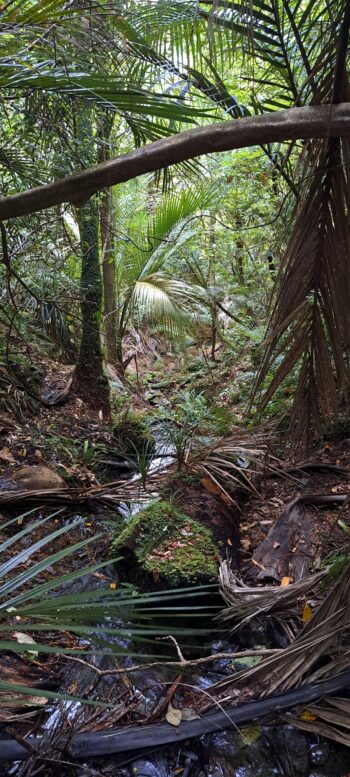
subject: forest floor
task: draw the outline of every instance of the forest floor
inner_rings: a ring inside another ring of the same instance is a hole
[[[15,471],[23,467],[34,469],[45,466],[62,476],[67,487],[87,488],[111,479],[110,461],[101,465],[101,451],[110,450],[116,445],[112,427],[91,416],[91,412],[76,398],[59,407],[42,407],[39,412],[2,428],[0,438],[0,485],[5,490]],[[282,477],[270,473],[256,479],[258,494],[244,495],[237,491],[239,506],[232,509],[239,524],[241,569],[248,581],[254,562],[254,553],[264,540],[285,507],[297,497],[306,494],[350,494],[350,476],[332,471],[304,472]],[[97,543],[93,542],[74,555],[61,558],[57,564],[42,569],[35,582],[44,584],[58,575],[64,575],[109,558],[111,537],[108,512],[91,508],[75,510],[69,507],[61,514],[53,515],[49,525],[54,529],[79,515],[83,521],[68,534],[70,544],[95,536],[102,529],[102,534]],[[330,559],[348,553],[350,540],[350,512],[346,503],[339,519],[339,506],[307,506],[306,510],[313,524],[312,542],[308,548],[310,572],[315,572]],[[56,656],[43,659],[13,658],[8,655],[1,659],[0,678],[40,686],[44,674],[44,687],[62,687],[62,675],[64,689],[70,693],[87,691],[93,684],[90,674],[83,689],[78,687],[76,675],[69,673],[70,662]],[[173,675],[163,675],[164,693],[152,697],[147,713],[139,713],[140,703],[127,674],[121,674],[118,691],[119,712],[106,718],[104,714],[95,720],[96,725],[105,727],[136,721],[151,722],[163,719],[171,700],[176,697],[177,685]],[[154,410],[154,400],[164,391],[169,396],[179,391],[179,371],[174,360],[170,377],[163,380],[145,363],[151,373],[147,391],[136,391],[134,408],[152,416]],[[350,438],[345,437],[318,443],[309,459],[315,463],[347,468],[350,450]],[[54,513],[56,509],[38,505],[38,509],[27,518],[22,518],[23,510],[2,510],[2,528],[0,532],[0,542],[5,542],[25,525],[33,524],[39,517]],[[43,719],[43,712],[29,712],[14,699],[9,709],[4,705],[1,719],[7,724],[3,735],[8,733],[8,724],[16,724],[20,737]],[[113,567],[92,573],[98,585],[108,590],[115,590],[121,583]],[[231,366],[223,361],[214,380],[219,387],[224,405]],[[47,523],[33,527],[27,542],[40,544],[47,531]],[[50,553],[62,552],[67,544],[67,533],[55,538],[50,546]],[[205,516],[207,525],[216,520],[219,501],[211,496],[209,514]],[[79,643],[70,632],[57,638],[57,645],[76,647]],[[69,370],[63,367],[55,378],[56,390],[64,386]],[[295,456],[284,449],[283,470],[295,464]],[[19,550],[14,543],[3,555],[1,561],[9,562]],[[181,696],[181,704],[196,706],[196,694],[187,694]],[[44,544],[35,555],[36,562],[45,562],[47,548]],[[237,649],[237,641],[225,641],[225,649]],[[281,455],[281,444],[275,436],[275,451]],[[215,682],[215,675],[207,672],[207,680]],[[152,679],[147,682],[159,684],[159,674]],[[110,686],[104,690],[106,700],[112,691]],[[191,386],[194,374],[190,372],[186,377]],[[233,410],[237,418],[240,406],[238,401]],[[206,379],[196,373],[196,384]],[[3,525],[17,515],[17,519],[9,526]],[[24,629],[19,618],[15,628]],[[52,385],[52,374],[45,387]],[[127,389],[131,398],[133,385]],[[31,584],[29,579],[20,590]],[[160,372],[164,372],[164,357]],[[23,564],[28,570],[29,560]],[[207,490],[203,481],[202,492]]]

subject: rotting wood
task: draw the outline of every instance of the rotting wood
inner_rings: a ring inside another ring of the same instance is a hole
[[[174,727],[167,723],[146,725],[142,727],[128,726],[92,733],[78,733],[70,736],[69,745],[71,755],[77,759],[86,759],[99,756],[112,755],[167,745],[226,729],[234,728],[238,725],[268,717],[277,717],[280,712],[315,701],[341,691],[350,686],[350,670],[331,679],[257,701],[246,703],[238,707],[229,707],[207,715],[192,721],[182,721],[179,727]],[[14,740],[1,740],[0,755],[0,762],[21,761],[28,759],[30,754],[23,745]],[[28,737],[26,743],[36,750],[35,758],[41,758],[39,753],[41,737]],[[61,744],[63,750],[66,742],[62,737]]]
[[[310,557],[310,548],[312,540],[312,525],[310,520],[306,515],[302,504],[297,503],[287,507],[279,516],[270,530],[267,536],[260,544],[253,555],[252,562],[254,566],[250,573],[254,578],[279,581],[286,575],[295,581],[299,580],[309,571]]]
[[[265,538],[255,551],[252,560],[253,567],[250,571],[250,577],[261,579],[270,579],[279,581],[285,576],[291,577],[294,581],[298,581],[309,572],[310,562],[313,556],[312,551],[312,521],[305,515],[304,505],[317,506],[332,504],[343,504],[348,498],[348,494],[305,494],[290,502],[277,519]]]

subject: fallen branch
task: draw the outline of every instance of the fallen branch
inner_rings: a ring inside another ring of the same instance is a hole
[[[283,711],[321,699],[350,687],[350,670],[332,679],[253,702],[249,702],[237,707],[231,707],[211,713],[192,721],[182,721],[179,727],[173,727],[167,723],[146,725],[142,727],[128,726],[96,732],[73,734],[70,739],[69,748],[73,758],[86,760],[93,757],[111,755],[152,748],[179,742],[206,734],[228,729],[250,722],[277,715]],[[0,762],[27,760],[31,755],[26,748],[15,740],[1,740]],[[26,745],[39,751],[42,737],[27,737]],[[66,739],[61,738],[62,751],[66,744]],[[41,758],[38,751],[34,758]]]
[[[143,174],[155,171],[205,154],[289,140],[331,137],[350,136],[350,103],[335,104],[300,107],[213,124],[182,132],[174,136],[156,141],[121,157],[107,161],[78,173],[46,185],[40,186],[0,200],[0,221],[43,210],[56,205],[67,202],[80,206],[100,189],[133,179]]]
[[[111,675],[118,675],[131,674],[134,672],[142,670],[148,670],[155,667],[161,667],[181,669],[182,671],[213,662],[219,660],[234,660],[243,658],[258,657],[264,657],[280,653],[280,648],[268,649],[263,647],[259,649],[242,651],[217,653],[196,659],[184,659],[176,661],[174,660],[168,660],[164,661],[164,659],[146,664],[142,663],[128,667],[108,669],[104,670],[78,657],[66,655],[65,660],[76,662],[93,671],[100,677]]]

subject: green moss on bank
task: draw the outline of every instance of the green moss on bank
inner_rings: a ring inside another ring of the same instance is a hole
[[[136,561],[145,572],[152,575],[155,582],[163,581],[172,586],[216,581],[219,555],[210,530],[178,510],[170,502],[160,501],[154,503],[131,519],[127,526],[113,543],[113,550],[119,552],[124,549],[133,552]]]

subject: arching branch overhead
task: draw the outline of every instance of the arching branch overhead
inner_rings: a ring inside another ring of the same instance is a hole
[[[220,152],[269,143],[300,139],[350,136],[350,103],[342,103],[338,105],[323,105],[289,109],[261,115],[245,117],[231,122],[217,123],[183,132],[146,145],[130,153],[87,169],[49,184],[31,189],[0,200],[0,220],[14,218],[46,209],[62,203],[72,203],[79,206],[85,202],[97,191],[180,162],[192,159],[208,153]]]

